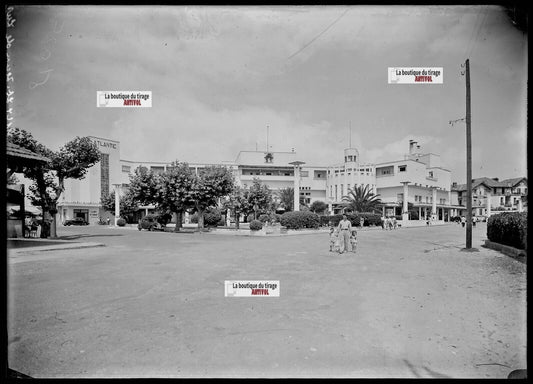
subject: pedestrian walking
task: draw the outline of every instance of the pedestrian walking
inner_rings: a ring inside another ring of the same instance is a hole
[[[473,216],[472,220],[472,224],[475,228],[477,220],[476,216]]]
[[[463,215],[461,218],[461,223],[462,227],[465,227],[466,221],[466,219]]]
[[[385,230],[386,220],[385,216],[382,216],[381,219],[381,225],[383,230]]]
[[[363,218],[365,217],[361,217],[360,220],[360,225],[361,229],[363,228],[365,219]]]
[[[343,214],[343,219],[339,223],[338,227],[339,233],[339,253],[347,252],[351,250],[350,237],[351,232],[352,228],[351,222],[347,218],[346,214]]]
[[[397,229],[397,222],[396,217],[392,217],[392,225],[393,229]]]
[[[111,218],[107,217],[107,224],[109,227],[110,223],[110,219]]]

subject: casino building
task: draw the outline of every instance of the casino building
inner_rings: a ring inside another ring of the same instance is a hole
[[[343,162],[331,165],[298,164],[297,152],[240,151],[234,161],[219,163],[233,170],[237,183],[244,187],[250,186],[254,178],[258,178],[275,191],[295,185],[295,174],[298,175],[299,193],[308,205],[318,200],[326,202],[331,213],[340,212],[344,207],[342,199],[351,187],[368,185],[373,192],[379,194],[384,204],[383,215],[402,215],[406,218],[422,220],[431,216],[438,220],[448,220],[450,216],[455,216],[461,207],[457,200],[457,191],[451,191],[451,172],[440,165],[440,156],[432,153],[422,153],[416,142],[410,141],[408,154],[402,159],[375,164],[365,163],[361,159],[357,148],[348,148],[344,150]],[[122,159],[120,153],[120,142],[113,140],[90,136],[102,153],[101,161],[89,169],[85,178],[81,180],[66,179],[65,190],[58,203],[59,222],[76,217],[84,217],[91,225],[108,218],[113,222],[113,213],[107,212],[101,207],[100,197],[116,189],[122,195],[129,186],[129,177],[137,167],[143,166],[157,173],[165,172],[169,164],[165,162],[142,162]],[[190,167],[196,171],[210,164],[202,163],[189,163]],[[140,216],[153,212],[154,207],[141,207]]]

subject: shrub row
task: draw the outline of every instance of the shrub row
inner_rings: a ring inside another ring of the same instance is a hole
[[[381,225],[381,215],[373,213],[352,213],[346,215],[348,220],[352,223],[352,226],[360,226],[360,220],[362,216],[365,219],[364,226],[377,226]],[[320,216],[320,225],[330,225],[337,226],[342,219],[343,214],[336,214],[338,215],[326,216]]]
[[[505,212],[499,214],[493,215],[488,219],[487,226],[487,236],[489,240],[498,243],[511,246],[520,249],[527,249],[527,212]]]
[[[297,211],[293,212],[287,212],[281,215],[280,220],[281,225],[282,225],[289,229],[314,228],[318,228],[320,224],[320,219],[318,215],[312,212],[308,211]]]

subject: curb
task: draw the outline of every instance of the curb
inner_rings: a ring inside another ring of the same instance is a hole
[[[522,263],[527,264],[527,251],[519,249],[506,245],[490,241],[491,240],[485,240],[485,244],[481,246],[487,248],[492,249],[504,254]]]
[[[103,247],[106,245],[102,243],[87,242],[83,243],[75,243],[65,244],[49,245],[32,247],[16,248],[8,248],[9,253],[13,254],[13,255],[25,253],[39,252],[48,251],[65,250],[86,248]]]

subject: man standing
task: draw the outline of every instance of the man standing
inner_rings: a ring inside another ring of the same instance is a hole
[[[340,246],[339,253],[343,254],[342,253],[351,251],[350,237],[352,229],[351,222],[347,218],[346,214],[343,214],[343,219],[339,223],[338,230],[339,228],[339,240]]]

